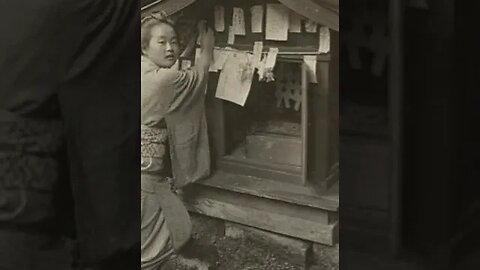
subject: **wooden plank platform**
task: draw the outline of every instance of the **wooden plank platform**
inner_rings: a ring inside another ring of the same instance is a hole
[[[282,201],[294,204],[327,210],[333,212],[338,212],[339,200],[338,186],[332,188],[326,193],[322,193],[313,186],[304,186],[293,184],[285,183],[267,179],[227,173],[222,171],[219,171],[211,177],[200,182],[199,184],[227,190],[235,192],[247,194],[264,198]]]
[[[188,193],[184,194],[184,201],[189,211],[261,229],[326,245],[335,245],[336,239],[338,221],[330,222],[327,211],[319,209],[303,207],[296,205],[249,195],[214,188],[205,186],[196,186],[195,193]]]
[[[241,159],[234,157],[228,156],[218,161],[218,170],[231,172],[231,174],[248,176],[256,178],[273,180],[277,182],[298,184],[302,184],[301,167],[273,164],[256,160]]]
[[[333,190],[329,193],[321,195],[313,189],[308,187],[276,182],[275,181],[225,173],[220,171],[210,178],[194,185],[194,188],[182,195],[189,211],[224,220],[237,223],[275,233],[330,246],[336,244],[338,240],[338,189]]]

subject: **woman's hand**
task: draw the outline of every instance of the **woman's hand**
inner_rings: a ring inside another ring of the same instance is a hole
[[[204,50],[209,50],[207,51],[213,50],[215,43],[215,39],[213,30],[207,26],[207,22],[204,20],[198,22],[197,28],[199,36],[200,41],[200,45],[203,51]]]
[[[210,28],[206,28],[202,33],[200,42],[201,44],[201,48],[205,50],[212,51],[214,47],[215,43],[215,38],[213,30]]]
[[[204,69],[207,70],[210,65],[210,64],[213,59],[213,50],[215,45],[215,41],[214,32],[212,29],[207,26],[207,22],[205,21],[200,21],[197,26],[197,29],[199,33],[201,52],[201,53],[199,61],[200,66]]]
[[[202,33],[206,32],[207,28],[207,21],[205,20],[200,20],[202,21],[198,21],[197,27],[197,31],[199,35],[204,34]]]

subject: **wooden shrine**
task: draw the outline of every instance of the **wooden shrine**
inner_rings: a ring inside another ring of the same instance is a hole
[[[225,57],[224,62],[211,69],[207,92],[207,114],[211,144],[213,173],[209,178],[199,181],[184,199],[190,211],[325,245],[333,245],[337,242],[338,220],[339,145],[338,78],[338,1],[330,0],[273,1],[267,0],[232,1],[210,0],[163,1],[146,1],[143,13],[165,10],[174,16],[180,28],[194,29],[197,20],[204,19],[216,30],[216,58]],[[250,68],[247,86],[241,89],[226,79],[226,73]],[[228,64],[232,57],[244,57],[252,60],[244,66]],[[247,93],[240,102],[230,100],[237,90]],[[180,59],[183,64],[194,65],[195,55]],[[183,34],[186,38],[191,35],[191,31]],[[221,17],[223,23],[217,23]]]

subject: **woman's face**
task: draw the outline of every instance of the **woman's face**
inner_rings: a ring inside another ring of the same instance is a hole
[[[163,23],[155,25],[151,29],[151,37],[148,44],[146,48],[144,48],[143,53],[157,65],[163,68],[169,68],[173,66],[179,57],[180,51],[178,40],[175,30],[170,25]]]

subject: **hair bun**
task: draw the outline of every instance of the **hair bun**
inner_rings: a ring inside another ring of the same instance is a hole
[[[168,14],[164,11],[155,11],[150,14],[146,16],[141,19],[141,23],[143,24],[149,21],[154,20],[160,22],[165,22],[169,24],[174,25],[174,22],[170,19],[169,18]]]

